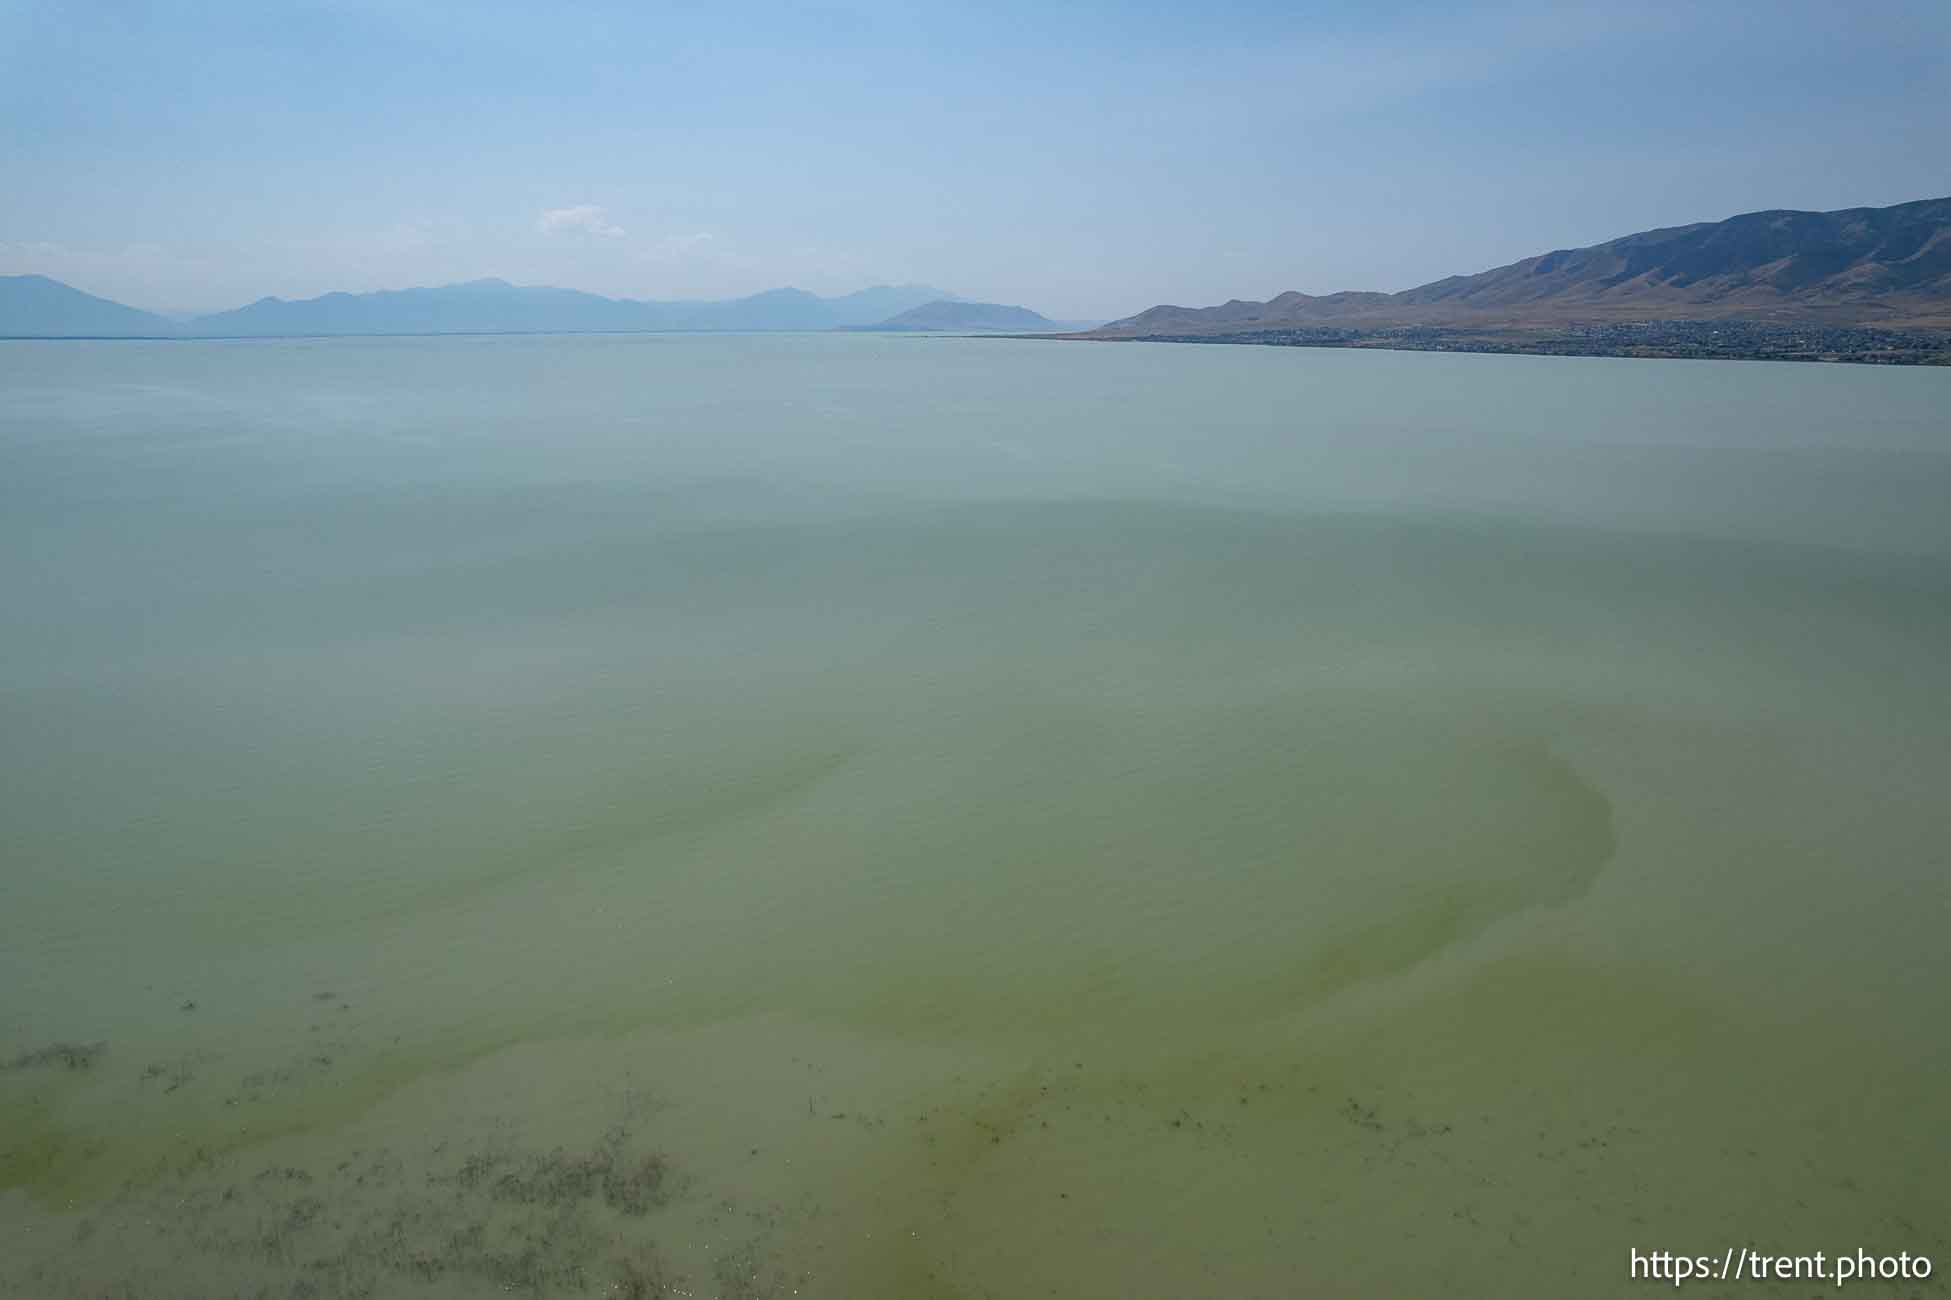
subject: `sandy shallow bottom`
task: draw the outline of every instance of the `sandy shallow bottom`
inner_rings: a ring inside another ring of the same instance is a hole
[[[1936,1254],[1945,1249],[1938,1156],[1913,1140],[1942,1120],[1938,1097],[1879,1083],[1871,1117],[1850,1116],[1856,1078],[1811,1091],[1806,1074],[1826,1061],[1779,1050],[1778,1037],[1735,1032],[1677,998],[1663,1004],[1570,956],[1493,960],[1454,990],[1314,1029],[1250,1055],[1168,1064],[1079,1049],[1079,1060],[892,1048],[875,1041],[763,1022],[692,1034],[530,1044],[409,1087],[351,1124],[224,1150],[176,1150],[124,1189],[62,1211],[10,1193],[5,1232],[8,1294],[61,1296],[762,1295],[1622,1294],[1626,1248],[1716,1241],[1863,1242]],[[1787,1076],[1800,1079],[1792,1105],[1767,1094]]]
[[[41,1185],[7,1192],[0,1230],[7,1294],[61,1296],[881,1295],[894,1296],[1429,1294],[1628,1294],[1627,1249],[1947,1250],[1942,1036],[1865,1013],[1940,988],[1876,989],[1875,970],[1841,982],[1823,958],[1820,908],[1802,933],[1759,930],[1740,884],[1685,878],[1706,836],[1731,855],[1766,852],[1805,903],[1849,906],[1849,882],[1818,876],[1826,813],[1795,797],[1821,778],[1808,750],[1677,726],[1614,728],[1573,764],[1608,800],[1617,850],[1574,897],[1510,911],[1385,977],[1322,985],[1288,1014],[1237,1015],[1168,1004],[1129,1016],[972,1020],[934,1032],[871,1015],[698,1015],[698,1025],[547,1034],[433,1063],[390,1031],[403,1014],[325,989],[291,1000],[280,1045],[209,1032],[226,995],[214,989],[137,1050],[113,1042],[84,1069],[51,1061],[0,1075],[12,1116],[34,1115],[27,1144],[10,1134],[9,1161],[44,1160]],[[1730,785],[1689,779],[1711,770],[1778,791],[1782,813],[1767,838],[1715,822]],[[1656,966],[1662,935],[1685,952],[1714,935],[1727,968],[1712,994]],[[1885,843],[1935,828],[1924,793],[1885,785],[1876,799]],[[1677,890],[1689,896],[1689,921],[1665,910]],[[1884,979],[1929,978],[1892,961]],[[1764,971],[1756,954],[1798,952]]]

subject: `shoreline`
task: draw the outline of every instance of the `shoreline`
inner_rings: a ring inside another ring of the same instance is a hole
[[[1084,333],[1009,336],[1099,342],[1156,342],[1552,356],[1692,360],[1750,360],[1912,366],[1951,366],[1951,331],[1774,325],[1732,321],[1680,321],[1568,326],[1549,330],[1502,329],[1420,325],[1360,327],[1305,326],[1212,333]]]

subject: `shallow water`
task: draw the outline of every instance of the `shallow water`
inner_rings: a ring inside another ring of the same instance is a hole
[[[813,336],[0,344],[0,853],[0,1289],[24,1295],[794,1294],[834,1296],[1628,1294],[1627,1249],[1924,1252],[1951,1268],[1947,842],[1951,843],[1951,373],[1860,368]]]

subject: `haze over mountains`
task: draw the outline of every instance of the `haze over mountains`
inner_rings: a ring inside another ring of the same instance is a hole
[[[355,294],[333,293],[305,300],[263,299],[243,307],[179,322],[99,298],[43,276],[0,276],[0,337],[279,337],[393,334],[871,329],[925,306],[932,315],[888,326],[898,330],[980,328],[985,326],[951,323],[966,312],[972,321],[990,313],[1024,313],[988,328],[1052,328],[1052,322],[1024,309],[966,302],[926,285],[877,286],[830,299],[789,287],[724,301],[654,301],[618,299],[562,288],[518,286],[493,278],[446,286]]]
[[[1776,210],[1634,234],[1586,248],[1553,251],[1477,274],[1450,277],[1397,293],[1345,292],[1316,296],[1290,291],[1263,302],[1236,300],[1207,309],[1162,305],[1099,328],[1097,337],[1229,335],[1297,326],[1488,325],[1518,327],[1645,320],[1712,319],[1951,328],[1951,197],[1823,213]]]

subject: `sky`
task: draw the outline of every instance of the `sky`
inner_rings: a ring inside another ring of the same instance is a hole
[[[649,299],[731,297],[789,284],[824,294],[908,281],[1078,320],[1301,290],[1396,289],[1645,229],[1780,207],[1828,210],[1951,195],[1951,1],[1782,0],[1248,3],[1238,0],[1030,3],[502,3],[498,0],[0,2],[0,273],[41,273],[134,306],[179,313],[223,309],[256,299],[498,278]]]

